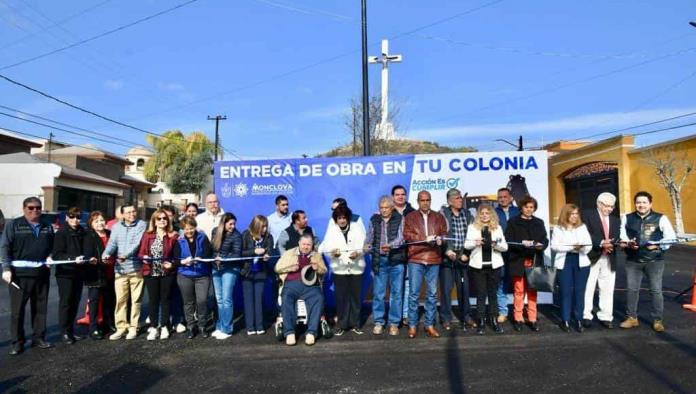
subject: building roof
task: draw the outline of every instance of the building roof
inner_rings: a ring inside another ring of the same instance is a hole
[[[48,161],[24,152],[10,154],[0,155],[0,164],[52,164],[61,167],[60,177],[96,183],[109,186],[121,188],[127,188],[129,185],[103,177],[99,175],[82,170],[73,168],[56,163],[49,163]]]
[[[0,142],[8,142],[26,146],[30,148],[37,148],[42,146],[42,144],[36,142],[31,140],[20,137],[14,134],[0,128]]]
[[[124,165],[132,165],[133,163],[126,159],[116,154],[101,150],[91,145],[87,144],[83,146],[71,146],[59,149],[51,150],[51,155],[60,156],[78,156],[97,159],[105,159],[114,161]],[[47,155],[47,153],[43,153],[40,155]]]
[[[154,155],[153,152],[144,147],[140,146],[136,146],[130,149],[129,149],[125,156],[147,156],[149,157]]]
[[[154,183],[128,175],[123,175],[120,177],[120,181],[133,185],[138,184],[145,185],[149,187],[153,187],[157,185]]]
[[[630,152],[630,154],[640,153],[642,152],[660,148],[681,143],[695,139],[696,139],[696,133],[691,135],[671,140],[666,141],[659,143],[635,149]]]

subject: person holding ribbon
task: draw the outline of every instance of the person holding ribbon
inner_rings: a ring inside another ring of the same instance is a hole
[[[116,308],[115,307],[116,331],[108,338],[112,340],[119,340],[125,335],[126,340],[136,339],[140,316],[143,288],[142,262],[137,256],[141,239],[146,229],[147,223],[137,218],[137,208],[131,204],[121,205],[121,212],[123,219],[112,227],[111,236],[102,255],[102,261],[109,259],[112,255],[116,255],[115,276]],[[130,317],[127,315],[130,303]]]
[[[442,248],[445,242],[442,238],[447,236],[447,225],[445,217],[439,213],[431,210],[431,194],[427,191],[420,191],[417,196],[418,210],[406,215],[404,221],[404,239],[408,245],[409,299],[408,338],[415,338],[417,333],[419,299],[422,282],[425,281],[426,286],[425,309],[425,318],[424,325],[427,336],[434,338],[440,337],[439,333],[434,327],[437,304],[437,290],[439,274],[439,268],[442,262],[443,252]]]
[[[581,219],[579,209],[575,204],[566,204],[562,209],[558,218],[558,224],[553,231],[551,241],[551,249],[555,252],[554,265],[558,270],[561,298],[561,314],[562,320],[558,326],[565,332],[570,332],[570,326],[571,310],[575,319],[574,328],[579,332],[583,332],[584,328],[582,322],[584,308],[585,290],[590,270],[590,261],[588,254],[592,249],[592,239],[586,226]]]
[[[265,335],[263,308],[263,292],[267,276],[268,266],[274,243],[273,237],[268,230],[268,219],[262,215],[256,215],[252,220],[248,228],[242,235],[242,250],[241,255],[250,259],[244,261],[241,273],[242,277],[244,304],[244,311],[247,335]]]
[[[59,325],[62,332],[62,339],[64,343],[70,345],[81,338],[74,334],[74,325],[83,290],[84,268],[82,264],[84,260],[83,246],[85,233],[85,229],[80,225],[81,210],[76,207],[70,207],[66,214],[65,224],[56,232],[52,256],[56,260],[74,260],[74,263],[55,265],[55,275],[59,293],[59,310],[58,315]]]
[[[667,216],[652,210],[652,195],[645,191],[640,191],[634,195],[635,211],[622,217],[621,221],[620,232],[621,247],[625,250],[627,258],[625,267],[627,282],[627,317],[619,326],[627,330],[638,326],[637,309],[640,287],[644,274],[648,278],[652,300],[651,318],[653,322],[652,327],[655,332],[665,332],[663,321],[663,306],[662,280],[664,269],[664,252],[671,246],[667,243],[660,243],[664,240],[676,240],[677,236]]]
[[[512,277],[513,291],[513,329],[520,332],[524,323],[523,313],[525,295],[527,299],[527,316],[530,329],[536,332],[540,330],[537,321],[537,291],[529,287],[526,277],[526,268],[532,267],[536,264],[543,264],[543,254],[549,243],[546,228],[543,220],[533,216],[539,205],[536,199],[530,196],[525,196],[520,201],[520,215],[509,220],[505,233],[505,237],[509,246],[508,269]]]
[[[207,332],[206,325],[209,319],[208,302],[208,297],[211,281],[211,266],[209,261],[202,261],[198,259],[210,259],[212,255],[212,249],[206,234],[198,230],[196,219],[189,217],[184,217],[180,222],[184,235],[178,239],[173,248],[173,259],[178,270],[177,282],[182,295],[188,332],[187,339],[193,339],[199,332],[203,338],[207,338],[211,335]]]
[[[25,340],[24,323],[25,305],[30,301],[33,334],[31,346],[45,349],[53,346],[45,340],[48,293],[50,284],[50,268],[45,264],[51,262],[51,253],[53,249],[54,234],[52,225],[41,221],[41,212],[42,204],[40,199],[36,197],[28,197],[23,202],[23,216],[8,221],[0,239],[0,263],[2,263],[2,278],[8,284],[10,303],[10,332],[11,344],[10,355],[17,355],[23,353]]]
[[[173,263],[173,251],[174,245],[179,237],[177,232],[173,228],[169,215],[162,209],[158,209],[151,216],[148,228],[141,240],[138,255],[143,261],[142,270],[148,295],[149,305],[148,304],[150,326],[148,330],[147,340],[168,339],[170,335],[170,303],[173,284],[176,279]]]
[[[486,298],[488,298],[487,315],[489,322],[496,333],[503,333],[503,329],[498,322],[497,288],[501,277],[500,270],[504,263],[502,252],[507,251],[508,247],[501,227],[498,222],[498,217],[491,205],[482,204],[477,207],[477,214],[473,224],[468,227],[464,247],[471,251],[469,266],[472,271],[477,290],[477,308],[478,314],[477,333],[481,335],[485,333],[486,321],[484,317],[484,310],[486,306]]]
[[[242,236],[236,228],[237,219],[234,214],[227,212],[222,217],[217,227],[212,230],[212,246],[216,260],[212,267],[212,277],[218,312],[218,318],[215,331],[211,334],[215,338],[221,340],[227,339],[232,335],[233,329],[234,303],[233,297],[235,285],[240,276],[240,261],[242,246]],[[222,259],[232,259],[232,261],[226,261]]]
[[[318,331],[324,304],[324,299],[319,278],[325,274],[327,270],[321,254],[314,252],[314,236],[310,233],[306,233],[300,236],[298,246],[286,251],[280,258],[275,267],[275,272],[279,275],[283,285],[281,293],[282,301],[282,310],[284,334],[287,346],[294,346],[296,342],[295,328],[296,322],[296,305],[299,298],[305,302],[307,313],[307,331],[305,337],[305,344],[309,346],[314,345]],[[311,279],[307,279],[308,275]]]
[[[333,226],[329,226],[323,242],[319,248],[319,252],[329,255],[335,285],[336,311],[338,319],[334,334],[340,336],[349,330],[358,335],[364,334],[360,329],[361,301],[360,297],[363,274],[365,267],[365,262],[363,256],[363,246],[366,236],[365,229],[361,221],[352,221],[352,211],[345,205],[337,205],[332,214]]]
[[[106,227],[106,221],[103,213],[99,211],[92,211],[87,222],[87,230],[84,239],[84,256],[88,262],[85,266],[85,284],[88,288],[88,300],[87,304],[90,336],[93,340],[100,340],[104,338],[104,333],[110,330],[115,333],[114,310],[115,306],[114,273],[113,259],[102,260],[102,254],[108,242],[111,232]],[[102,319],[101,330],[99,326],[100,308]]]

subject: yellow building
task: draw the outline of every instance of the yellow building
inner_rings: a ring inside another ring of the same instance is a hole
[[[556,223],[561,207],[566,203],[574,203],[584,209],[593,208],[598,194],[605,191],[611,192],[617,196],[617,210],[622,214],[633,211],[633,194],[644,189],[653,195],[653,209],[667,215],[672,223],[675,224],[674,211],[668,193],[660,183],[654,167],[646,160],[650,157],[664,157],[669,154],[679,158],[686,156],[692,164],[696,163],[696,134],[686,137],[636,149],[633,136],[621,135],[593,143],[559,141],[543,147],[549,152],[549,185],[550,215],[552,223]],[[696,215],[692,214],[696,209],[696,170],[690,175],[681,191],[682,207],[682,216],[685,232],[696,233]]]

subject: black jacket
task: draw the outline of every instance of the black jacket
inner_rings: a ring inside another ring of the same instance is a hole
[[[602,255],[601,243],[605,239],[603,227],[598,209],[591,209],[582,211],[582,220],[589,232],[591,237],[593,246],[591,251],[587,254],[592,264],[596,263]],[[609,215],[609,238],[614,241],[618,241],[620,236],[620,227],[621,223],[619,218],[613,215]],[[616,258],[618,247],[614,247],[614,252],[609,255],[610,267],[611,271],[616,271]]]
[[[85,232],[83,243],[83,252],[86,260],[88,261],[93,257],[97,259],[97,264],[84,263],[84,277],[85,285],[89,287],[102,287],[107,285],[107,266],[102,260],[102,254],[104,250],[104,245],[99,235],[94,230],[90,230]],[[110,230],[105,230],[107,235],[107,240],[110,235]]]
[[[543,264],[543,251],[548,246],[549,242],[545,226],[543,221],[536,217],[526,220],[521,215],[510,219],[505,232],[505,238],[508,243],[508,258],[507,265],[511,276],[525,276],[524,260],[527,258],[533,259],[535,264],[539,265]],[[520,243],[524,240],[531,240],[543,244],[543,248],[539,250],[535,248],[529,248],[519,245],[509,244],[512,242]]]
[[[53,229],[50,224],[42,222],[39,226],[39,236],[34,235],[32,228],[28,221],[23,217],[19,217],[6,223],[0,242],[0,260],[3,264],[3,271],[12,271],[15,276],[22,277],[37,277],[50,274],[50,270],[47,266],[43,266],[36,268],[15,268],[10,266],[12,261],[21,260],[39,262],[44,261],[51,253],[53,249],[54,235]]]
[[[79,256],[83,256],[83,243],[85,231],[81,225],[76,228],[65,225],[56,232],[54,241],[52,258],[55,260],[69,260],[74,259]],[[71,263],[69,264],[59,264],[55,266],[55,277],[77,278],[81,278],[84,271],[82,264]]]
[[[231,234],[225,233],[222,240],[219,250],[215,250],[213,254],[217,257],[228,258],[236,258],[241,256],[242,248],[242,236],[236,228]],[[211,235],[214,243],[217,233],[217,228],[214,228]],[[240,263],[238,262],[232,262],[224,263],[223,261],[222,265],[235,265]]]
[[[255,257],[257,256],[254,251],[256,247],[255,243],[249,230],[246,230],[242,235],[242,246],[241,257]],[[274,254],[273,246],[274,244],[273,236],[267,231],[261,241],[261,248],[265,249],[265,254],[272,255]],[[253,259],[244,260],[241,276],[247,276],[250,272]],[[271,260],[265,262],[261,259],[258,261],[262,264],[263,268],[261,272],[268,273],[272,272],[270,265]]]

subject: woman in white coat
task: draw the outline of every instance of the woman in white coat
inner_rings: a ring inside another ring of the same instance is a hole
[[[349,330],[356,334],[363,334],[359,327],[360,319],[361,304],[360,294],[365,263],[362,249],[366,238],[366,232],[363,224],[351,220],[352,212],[348,207],[340,205],[335,208],[332,215],[335,226],[329,226],[319,250],[330,258],[335,288],[336,307],[338,320],[335,335],[339,336]]]
[[[488,306],[487,314],[489,322],[496,333],[504,333],[497,320],[498,310],[496,292],[501,275],[500,270],[504,263],[501,252],[507,251],[508,247],[501,227],[498,222],[498,217],[491,206],[487,204],[478,205],[475,222],[468,227],[464,247],[472,251],[469,257],[469,266],[475,282],[477,291],[477,307],[478,315],[477,332],[481,335],[485,333],[485,320],[483,311],[488,297]]]
[[[559,216],[558,225],[554,230],[551,239],[551,250],[555,252],[554,265],[559,271],[559,281],[561,297],[561,320],[559,327],[566,332],[570,331],[571,310],[575,320],[573,324],[578,332],[583,332],[582,324],[584,304],[584,295],[590,269],[590,260],[587,255],[592,249],[592,240],[586,226],[582,223],[578,207],[573,204],[566,204],[562,209]]]

